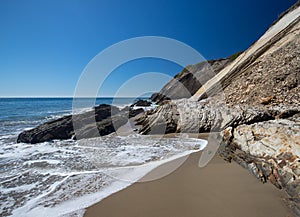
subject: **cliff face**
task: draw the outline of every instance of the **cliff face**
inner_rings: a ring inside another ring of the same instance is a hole
[[[265,76],[268,80],[270,77],[267,73],[273,73],[274,69],[278,74],[282,73],[285,66],[285,69],[295,70],[296,76],[299,71],[297,64],[299,60],[297,56],[297,52],[299,41],[296,39],[299,38],[299,21],[300,11],[299,2],[284,15],[281,19],[277,20],[263,36],[229,65],[222,70],[213,78],[207,82],[194,94],[193,99],[196,100],[201,100],[207,95],[212,96],[221,92],[223,87],[225,90],[230,84],[232,88],[229,92],[232,90],[242,92],[237,86],[239,81],[246,82],[241,79],[247,79],[247,76],[255,74],[256,78],[252,80],[258,83],[254,83],[246,83],[251,91],[254,87],[249,85],[253,85],[261,84],[262,89],[266,89],[266,83],[262,83],[259,79]],[[285,77],[274,75],[275,80],[278,76],[278,80],[284,80]],[[271,89],[279,85],[275,84],[268,89]],[[292,54],[288,54],[291,50],[296,51]],[[234,81],[237,85],[233,88],[233,83]],[[288,75],[291,72],[283,72]],[[234,99],[231,102],[239,102]],[[262,75],[261,72],[265,72],[266,74]],[[289,67],[290,62],[293,66]]]
[[[143,125],[140,133],[147,134],[155,133],[161,129],[166,128],[166,132],[197,133],[214,131],[221,132],[221,140],[219,152],[228,161],[234,160],[247,169],[254,175],[263,182],[269,181],[279,188],[284,188],[289,195],[289,204],[296,214],[300,216],[300,77],[300,0],[295,5],[281,16],[259,40],[232,62],[227,62],[214,77],[202,84],[192,97],[178,100],[166,101],[156,112],[146,115],[142,121]]]
[[[285,34],[275,43],[268,47],[268,49],[260,56],[253,61],[253,63],[243,70],[239,71],[234,79],[229,82],[225,79],[223,83],[228,83],[224,90],[226,101],[229,104],[235,104],[239,103],[251,105],[260,104],[268,104],[270,105],[283,104],[287,105],[292,104],[300,105],[300,26],[300,22],[298,17],[297,22],[293,24]]]
[[[299,40],[300,25],[299,21],[300,11],[300,0],[295,5],[285,12],[275,21],[267,32],[256,42],[248,49],[235,59],[229,58],[208,61],[186,67],[183,71],[178,74],[168,83],[164,86],[160,92],[152,95],[151,99],[156,102],[160,102],[167,98],[173,100],[192,97],[191,100],[198,100],[224,92],[227,104],[231,105],[240,103],[245,104],[289,104],[300,103],[299,93],[300,75],[300,54]]]
[[[165,85],[159,93],[156,93],[151,96],[151,100],[155,102],[161,102],[165,99],[175,99],[188,98],[195,94],[203,84],[204,84],[209,80],[214,77],[214,75],[218,73],[232,61],[230,58],[224,58],[226,59],[212,60],[206,62],[202,62],[197,64],[188,66],[178,74],[169,82]]]

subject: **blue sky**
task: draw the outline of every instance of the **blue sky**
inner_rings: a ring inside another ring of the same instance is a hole
[[[29,0],[0,0],[0,96],[72,96],[78,80],[83,70],[92,58],[106,48],[120,41],[134,37],[145,36],[158,36],[169,37],[183,42],[194,48],[207,59],[213,59],[228,56],[238,51],[246,49],[262,35],[279,14],[296,2],[291,0],[278,1],[270,0],[254,0],[248,1],[234,0],[220,1],[214,0],[204,1],[198,0],[192,1],[166,0]],[[105,84],[101,88],[100,96],[112,96],[121,85],[133,76],[143,72],[161,72],[172,77],[180,71],[181,67],[171,62],[153,59],[146,59],[126,64],[113,72]],[[153,82],[153,86],[158,90],[163,85],[158,82]],[[124,96],[133,94],[124,90]]]

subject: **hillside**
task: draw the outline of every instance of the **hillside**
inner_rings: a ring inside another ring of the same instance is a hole
[[[165,85],[159,93],[156,93],[151,96],[151,100],[155,102],[161,102],[166,99],[175,99],[188,98],[195,94],[203,84],[204,84],[209,80],[214,77],[214,75],[218,73],[231,62],[232,62],[232,58],[226,58],[224,59],[212,60],[205,62],[201,62],[194,65],[190,65],[185,68],[179,73],[169,82]]]
[[[230,82],[224,80],[224,83],[228,83],[224,90],[226,102],[229,104],[234,104],[238,103],[247,104],[282,104],[288,105],[291,104],[300,105],[300,45],[300,23],[298,20],[283,37],[271,46],[249,66],[246,69],[239,72],[237,77]]]
[[[255,85],[261,84],[262,87],[267,87],[257,79],[264,76],[259,73],[269,71],[265,68],[268,66],[270,70],[274,70],[283,69],[283,66],[287,68],[289,63],[297,62],[297,51],[292,54],[287,54],[289,48],[290,49],[297,50],[297,38],[299,37],[299,20],[300,13],[299,0],[295,5],[285,13],[285,15],[275,22],[263,36],[229,65],[222,70],[213,78],[207,82],[194,94],[193,99],[197,100],[205,98],[206,95],[212,96],[222,91],[221,86],[224,90],[231,84],[231,90],[234,90],[232,82],[238,82],[237,77],[242,78],[241,74],[245,73],[243,77],[247,76],[256,70],[257,78],[253,81],[258,81]],[[299,72],[298,66],[294,64],[291,69],[291,71],[294,69]],[[258,67],[260,71],[254,68]],[[232,102],[238,102],[233,99]],[[279,76],[274,75],[274,78]],[[273,87],[274,88],[273,84],[269,89]],[[263,93],[261,96],[265,97]],[[282,64],[277,66],[276,64]],[[284,79],[283,77],[278,79]],[[250,86],[252,84],[248,82]],[[239,92],[239,89],[235,90]],[[280,55],[280,50],[282,51]],[[235,85],[236,89],[237,85]]]
[[[223,65],[215,76],[203,83],[192,97],[186,97],[181,99],[165,101],[156,111],[145,115],[139,121],[143,126],[139,133],[146,134],[169,133],[189,133],[220,132],[219,136],[210,136],[209,141],[215,141],[210,144],[218,142],[219,146],[207,146],[200,159],[199,164],[205,166],[217,151],[223,157],[230,162],[234,160],[263,182],[270,182],[280,189],[285,189],[289,196],[288,203],[296,216],[300,216],[300,91],[300,0],[294,6],[282,14],[279,18],[260,39],[233,61]],[[166,89],[177,89],[171,86],[174,79],[164,87],[161,93],[167,93]],[[185,85],[190,82],[184,80]],[[177,75],[181,79],[182,74]]]

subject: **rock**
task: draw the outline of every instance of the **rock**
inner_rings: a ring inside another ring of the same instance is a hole
[[[134,109],[130,106],[128,106],[124,107],[121,111],[122,112],[129,112],[129,118],[131,118],[137,116],[139,114],[144,113],[144,109],[140,108],[136,109]]]
[[[172,103],[168,103],[163,106],[161,106],[155,113],[151,113],[153,114],[152,116],[150,112],[138,122],[144,125],[142,129],[140,131],[141,134],[162,134],[175,132],[177,127],[178,120],[178,116],[177,112],[176,105]]]
[[[96,129],[94,124],[86,124],[81,128],[76,131],[75,139],[91,138],[95,137],[104,136],[113,133],[123,125],[127,123],[128,119],[128,113],[121,113],[108,117],[102,120],[96,122]]]
[[[54,139],[71,139],[74,134],[73,126],[72,121],[72,116],[70,115],[53,121],[47,122],[41,125],[36,128],[22,132],[18,137],[17,142],[32,143],[32,144],[40,142],[48,141]]]
[[[300,171],[300,122],[286,119],[275,119],[277,120],[272,120],[255,123],[249,125],[243,124],[238,126],[231,131],[231,139],[226,138],[230,136],[229,129],[224,130],[223,132],[225,147],[222,148],[223,154],[227,159],[228,155],[239,163],[241,164],[241,162],[248,164],[248,168],[256,177],[264,182],[269,181],[277,187],[286,189],[290,196],[298,198],[300,201],[300,190],[298,186],[300,179],[300,174],[297,172]]]
[[[293,197],[297,197],[300,198],[300,180],[298,179],[294,181],[289,185],[288,184],[287,190],[289,194]]]
[[[166,96],[160,93],[153,93],[150,98],[152,100],[150,101],[157,102],[161,102],[165,100],[169,100],[171,99]]]
[[[242,124],[248,124],[275,119],[279,114],[294,115],[295,113],[299,113],[300,108],[284,106],[282,107],[271,107],[267,109],[261,106],[256,106],[250,107],[246,105],[227,106],[214,100],[210,100],[194,101],[186,99],[179,100],[174,100],[166,103],[153,113],[147,115],[142,124],[141,134],[146,134],[150,132],[152,128],[162,124],[164,121],[166,128],[166,132],[174,133],[178,132],[185,133],[193,133],[215,131],[221,131],[229,127],[235,127]],[[157,133],[164,133],[162,131]]]
[[[256,165],[255,163],[252,163],[248,164],[249,171],[257,178],[260,179],[261,175],[259,172],[259,170]]]
[[[243,151],[247,152],[253,156],[260,157],[270,157],[276,159],[278,164],[283,160],[288,164],[295,162],[298,159],[300,159],[300,148],[299,144],[300,138],[300,123],[294,122],[289,120],[279,119],[275,120],[265,121],[249,125],[244,124],[239,126],[234,129],[232,142],[236,145]]]
[[[268,96],[270,97],[265,97],[261,98],[259,102],[260,102],[260,104],[266,105],[270,103],[271,103],[271,102],[274,98],[274,96]]]
[[[74,115],[75,116],[70,115],[42,124],[37,127],[33,129],[22,132],[18,137],[17,142],[32,143],[32,144],[42,142],[58,139],[62,140],[67,139],[78,139],[95,137],[99,136],[107,135],[113,132],[126,123],[127,123],[128,119],[137,115],[144,111],[141,109],[134,110],[130,108],[120,111],[117,107],[103,104],[96,107],[91,111],[86,112],[82,114]],[[73,123],[76,123],[76,136],[74,129]]]
[[[231,127],[230,127],[226,128],[226,129],[222,131],[222,135],[223,141],[224,142],[227,144],[228,144],[232,141],[230,141],[232,137],[232,130],[233,128]]]
[[[172,100],[163,104],[154,112],[145,114],[142,120],[143,127],[140,129],[142,134],[184,133],[196,133],[216,131],[222,131],[223,142],[220,148],[220,153],[229,161],[234,160],[247,169],[260,180],[264,182],[270,181],[274,185],[279,188],[285,188],[295,189],[292,195],[295,195],[297,189],[292,184],[296,180],[300,179],[298,171],[300,170],[300,107],[293,105],[288,106],[282,105],[269,106],[268,108],[261,105],[251,106],[245,104],[241,105],[229,106],[213,98],[200,101],[193,101],[189,99]]]
[[[155,133],[196,133],[216,131],[220,131],[223,138],[219,152],[223,156],[229,161],[233,160],[245,168],[249,169],[253,175],[263,182],[270,182],[280,189],[284,188],[289,194],[294,204],[290,204],[295,212],[299,214],[300,190],[300,93],[300,17],[295,14],[299,12],[300,0],[283,15],[272,25],[272,30],[268,32],[230,64],[225,63],[216,72],[217,76],[212,76],[212,71],[206,63],[201,63],[187,67],[173,79],[158,93],[152,95],[151,99],[162,104],[155,112],[145,114],[139,121],[143,126],[140,132],[144,134]],[[166,130],[151,130],[159,127],[164,126]],[[294,13],[294,17],[290,14],[294,9],[299,11]]]
[[[136,106],[140,106],[147,107],[152,105],[153,104],[149,101],[145,100],[139,100],[132,105],[131,106],[131,107]]]
[[[185,68],[178,74],[169,82],[165,85],[159,93],[154,93],[151,97],[152,101],[160,103],[165,100],[187,98],[191,97],[201,86],[214,76],[232,61],[229,57],[225,59],[212,60],[205,62],[201,62],[197,64],[188,66]]]
[[[144,113],[144,109],[140,108],[136,109],[130,109],[129,114],[129,118],[135,117],[136,116],[142,113]]]
[[[280,37],[279,35],[275,36],[276,38],[266,45],[264,53],[256,57],[252,56],[252,62],[251,66],[247,65],[244,69],[240,69],[231,76],[224,77],[222,83],[227,104],[233,105],[238,103],[242,100],[246,101],[248,105],[255,105],[259,104],[268,105],[272,104],[273,105],[286,104],[284,105],[297,104],[300,106],[300,69],[299,65],[300,45],[300,21],[296,22],[281,33],[285,33]],[[249,89],[249,84],[254,84]]]

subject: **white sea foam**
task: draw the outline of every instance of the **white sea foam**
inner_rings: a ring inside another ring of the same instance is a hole
[[[77,141],[61,141],[47,142],[33,145],[23,144],[12,144],[0,147],[0,166],[1,170],[0,187],[0,200],[5,202],[1,204],[0,213],[5,214],[11,214],[14,216],[67,216],[82,215],[85,208],[120,190],[125,188],[135,182],[158,166],[166,162],[189,154],[203,149],[207,142],[203,140],[176,138],[170,138],[156,139],[149,136],[132,135],[125,137],[108,136],[100,138],[88,139]],[[4,206],[6,210],[4,213]]]
[[[112,105],[117,107],[121,110],[127,107],[128,106],[132,105],[132,103],[121,104],[115,103],[117,104],[112,104]]]
[[[28,167],[39,167],[54,166],[62,162],[59,160],[52,160],[48,159],[44,159],[42,160],[30,160],[23,163],[23,166]]]
[[[9,135],[2,135],[1,134],[0,139],[6,139],[15,137],[15,135],[7,134]]]
[[[144,111],[148,111],[156,109],[159,105],[156,105],[158,104],[151,102],[153,103],[149,106],[135,106],[137,105],[133,106],[133,108],[134,110],[142,108]]]
[[[200,150],[190,150],[166,159],[160,161],[156,161],[137,166],[131,167],[117,168],[106,170],[105,173],[109,174],[113,177],[117,177],[106,187],[101,190],[101,191],[84,195],[83,196],[71,199],[53,207],[34,206],[40,198],[36,199],[27,205],[18,209],[13,212],[13,216],[19,216],[21,213],[24,217],[27,216],[45,216],[49,217],[64,216],[71,216],[71,214],[77,213],[77,215],[83,216],[85,209],[90,206],[98,202],[112,194],[121,190],[129,186],[140,179],[145,175],[150,172],[154,169],[163,164],[168,162],[190,154]],[[55,185],[51,190],[55,189],[59,185]],[[201,146],[201,150],[205,147]]]
[[[5,189],[1,189],[1,193],[2,193],[6,194],[11,192],[12,191],[19,192],[23,192],[31,189],[35,187],[37,185],[33,184],[24,184],[26,185],[22,185],[9,188]]]

